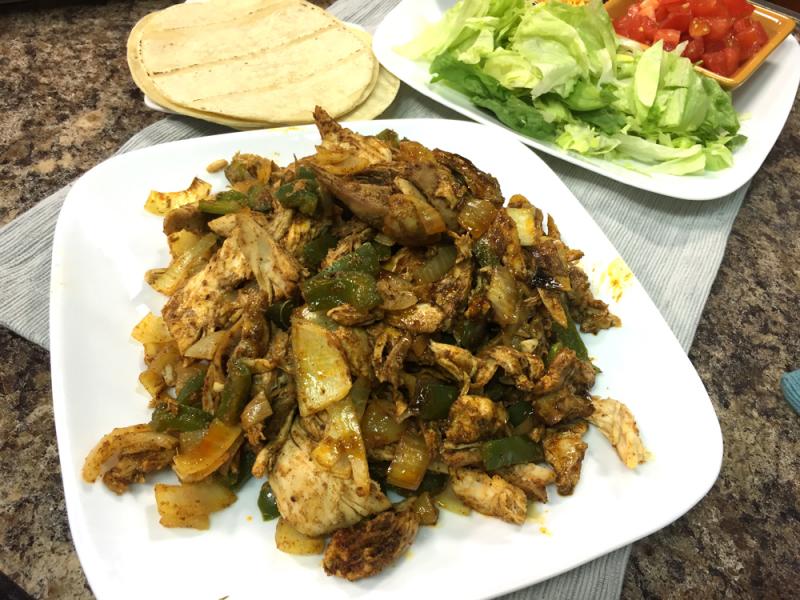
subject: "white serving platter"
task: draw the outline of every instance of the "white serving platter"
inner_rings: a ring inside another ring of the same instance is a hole
[[[251,480],[232,507],[214,515],[208,532],[161,528],[151,483],[176,479],[164,474],[117,497],[101,484],[85,484],[80,474],[84,458],[101,436],[116,427],[149,421],[148,396],[136,381],[143,364],[141,346],[130,338],[130,330],[146,312],[159,310],[164,301],[143,282],[144,271],[169,262],[160,219],[142,210],[149,190],[184,190],[195,175],[223,188],[223,175],[205,173],[206,164],[239,151],[260,153],[283,164],[313,151],[319,135],[309,126],[229,134],[169,143],[119,155],[93,168],[74,185],[62,209],[55,234],[52,266],[50,325],[54,412],[68,515],[77,551],[92,589],[100,600],[155,598],[244,599],[269,597],[406,599],[410,597],[487,598],[542,581],[652,533],[680,517],[705,495],[717,477],[723,455],[720,427],[703,384],[662,317],[635,277],[629,281],[617,302],[602,281],[610,265],[623,266],[618,253],[568,189],[536,155],[503,130],[472,123],[441,120],[398,120],[354,123],[356,131],[374,134],[387,127],[429,146],[456,151],[497,177],[506,197],[518,192],[555,217],[566,243],[585,251],[584,265],[596,291],[622,319],[624,327],[584,338],[602,371],[593,392],[624,401],[634,413],[652,460],[633,471],[624,467],[600,432],[590,431],[582,478],[573,496],[562,499],[551,489],[551,502],[540,509],[538,517],[519,528],[476,514],[466,518],[443,511],[438,526],[423,529],[408,555],[377,577],[355,583],[325,576],[318,557],[291,557],[274,548],[274,522],[262,522],[255,504],[260,482]]]
[[[403,0],[384,19],[373,36],[373,50],[382,65],[414,89],[473,120],[503,128],[527,145],[625,184],[672,197],[689,200],[710,200],[732,193],[754,176],[774,145],[794,104],[800,80],[800,46],[793,35],[784,40],[745,84],[733,92],[733,104],[741,119],[741,133],[748,137],[748,142],[734,153],[734,164],[730,169],[691,176],[647,175],[615,165],[606,161],[565,151],[553,143],[533,139],[509,129],[490,114],[472,105],[467,97],[440,83],[430,84],[429,62],[409,60],[395,49],[416,37],[426,24],[438,21],[446,10],[455,3],[451,0]]]

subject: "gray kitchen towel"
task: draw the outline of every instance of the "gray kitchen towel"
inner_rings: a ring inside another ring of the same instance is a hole
[[[556,172],[593,217],[646,289],[685,350],[689,348],[703,308],[723,255],[732,224],[746,193],[747,185],[728,197],[706,202],[681,201],[634,189],[556,158],[543,156],[548,165]],[[48,343],[48,310],[50,257],[54,227],[60,208],[69,190],[67,185],[0,230],[0,324],[46,348]],[[545,582],[506,596],[506,600],[614,600],[619,597],[630,550],[628,546]],[[224,128],[184,117],[170,116],[135,135],[118,152],[123,152],[164,142],[224,132]],[[383,118],[412,118],[417,117],[464,118],[404,86]],[[371,31],[397,1],[339,0],[330,10],[340,18],[359,23]],[[454,149],[468,155],[468,148]]]

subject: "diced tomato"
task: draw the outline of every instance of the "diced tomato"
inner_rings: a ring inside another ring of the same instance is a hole
[[[710,30],[706,35],[707,40],[724,40],[725,38],[731,30],[734,22],[734,19],[730,17],[708,17],[708,21]]]
[[[756,54],[764,46],[758,43],[747,46],[740,46],[740,50],[742,63],[746,62]]]
[[[702,38],[695,39],[691,39],[687,44],[682,55],[694,63],[700,60],[704,52],[704,43]]]
[[[735,33],[739,33],[739,32],[752,27],[753,23],[749,17],[742,17],[744,18],[737,19],[734,24],[733,29]]]
[[[628,16],[621,18],[614,24],[616,32],[621,35],[640,42],[647,44],[651,43],[653,34],[657,28],[655,21],[641,15],[637,15],[632,17]]]
[[[681,42],[687,42],[682,55],[694,62],[701,60],[706,68],[722,75],[730,76],[768,41],[767,33],[759,22],[750,18],[754,8],[747,0],[643,0],[630,6],[625,16],[614,21],[614,26],[617,33],[645,44],[650,44],[662,39],[665,50],[672,50]]]
[[[762,25],[757,22],[752,22],[750,27],[736,31],[734,28],[735,35],[737,40],[741,46],[749,46],[755,44],[763,45],[768,41],[768,37]]]
[[[694,38],[699,38],[704,36],[708,34],[711,30],[710,24],[708,20],[709,19],[694,17],[691,22],[688,29],[689,35]]]
[[[689,27],[692,17],[691,11],[688,3],[672,5],[667,9],[667,14],[663,19],[659,20],[659,27],[666,29],[675,29],[679,31],[686,31]]]
[[[741,53],[738,45],[734,44],[727,47],[723,50],[725,57],[727,70],[729,74],[735,73],[741,63]]]
[[[673,29],[658,29],[654,32],[653,39],[653,44],[659,40],[663,40],[663,44],[664,50],[669,51],[673,50],[677,46],[680,41],[680,31]]]
[[[730,15],[737,18],[747,16],[753,13],[755,7],[746,0],[721,0],[722,4],[726,7]]]
[[[737,47],[726,47],[721,50],[714,52],[707,52],[702,56],[703,64],[707,69],[724,76],[730,76],[738,69],[740,56],[739,51]]]
[[[717,8],[717,0],[689,0],[693,16],[713,16]]]

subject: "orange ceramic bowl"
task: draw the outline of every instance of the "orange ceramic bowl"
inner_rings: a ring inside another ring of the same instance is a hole
[[[754,5],[755,10],[751,16],[753,20],[760,22],[768,36],[768,41],[759,51],[746,62],[739,67],[732,77],[723,76],[708,70],[698,65],[694,68],[703,74],[718,81],[723,88],[730,90],[734,89],[746,81],[766,59],[769,54],[789,35],[796,26],[796,22],[790,17],[764,7]],[[607,0],[605,7],[612,20],[624,15],[630,6],[640,0]]]

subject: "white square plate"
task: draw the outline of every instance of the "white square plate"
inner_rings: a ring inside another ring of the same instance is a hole
[[[750,79],[733,93],[733,105],[740,116],[742,133],[748,137],[747,143],[734,152],[734,165],[729,169],[692,176],[648,175],[629,170],[606,161],[563,150],[553,143],[533,139],[515,132],[501,123],[492,115],[477,108],[463,95],[440,83],[430,84],[429,62],[411,60],[397,53],[396,48],[415,38],[426,24],[437,21],[454,2],[447,0],[404,0],[384,18],[373,38],[373,50],[382,65],[407,84],[428,97],[476,121],[501,127],[529,146],[631,186],[665,195],[688,200],[711,200],[734,192],[754,176],[775,143],[793,106],[800,81],[800,46],[792,34],[778,46]]]
[[[67,507],[74,541],[91,587],[101,600],[154,598],[237,599],[273,597],[307,598],[321,594],[328,600],[365,596],[406,600],[417,595],[470,599],[485,598],[539,582],[656,531],[684,514],[707,492],[718,474],[722,453],[721,431],[706,391],[684,352],[642,287],[632,278],[618,303],[600,283],[611,262],[621,263],[617,252],[568,189],[536,155],[502,130],[472,123],[441,120],[398,120],[355,123],[356,131],[375,134],[386,127],[425,144],[461,153],[498,178],[506,197],[520,192],[555,218],[567,244],[586,251],[585,266],[599,294],[622,319],[624,327],[586,338],[587,346],[602,370],[594,391],[626,402],[635,414],[652,460],[635,471],[627,470],[598,431],[591,431],[581,480],[572,498],[561,498],[553,491],[539,518],[519,528],[475,514],[467,518],[444,512],[437,527],[423,528],[410,553],[380,576],[354,584],[324,575],[319,557],[295,557],[280,553],[274,546],[274,522],[262,523],[256,504],[259,482],[251,480],[232,507],[212,516],[211,529],[205,533],[160,527],[151,484],[131,486],[132,492],[117,497],[101,484],[87,485],[79,477],[84,458],[100,437],[115,427],[149,421],[148,398],[136,381],[143,364],[140,345],[128,337],[132,328],[147,311],[159,311],[164,300],[146,286],[142,276],[147,269],[167,264],[168,254],[160,220],[142,209],[149,190],[183,190],[195,175],[223,188],[223,175],[205,173],[204,166],[237,151],[261,153],[283,164],[313,152],[319,136],[311,126],[230,134],[170,143],[117,156],[95,167],[74,185],[61,211],[54,242],[51,288],[51,351],[54,410]],[[166,473],[155,480],[175,480]]]

